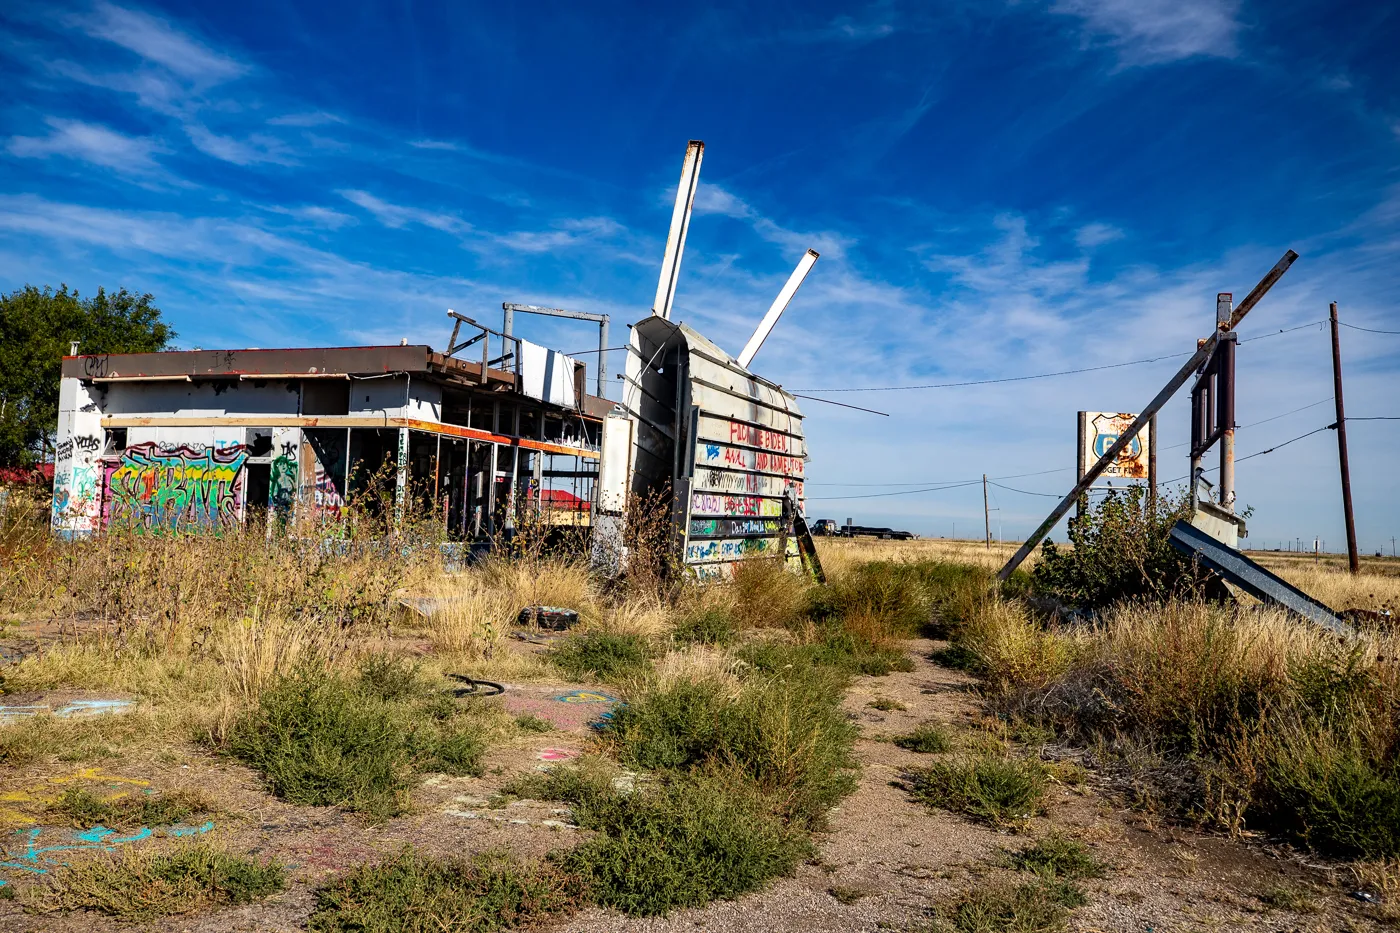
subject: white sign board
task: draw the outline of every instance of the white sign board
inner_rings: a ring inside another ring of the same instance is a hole
[[[1080,435],[1079,440],[1079,459],[1081,476],[1108,451],[1131,426],[1138,416],[1130,412],[1079,412]],[[1147,479],[1149,475],[1150,426],[1145,424],[1139,433],[1102,472],[1101,477]]]

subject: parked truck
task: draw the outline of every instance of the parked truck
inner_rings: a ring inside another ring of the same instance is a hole
[[[812,526],[812,534],[820,536],[855,537],[859,536],[874,537],[884,539],[910,540],[917,537],[914,533],[883,527],[856,525],[849,523],[841,525],[830,519],[820,519]]]

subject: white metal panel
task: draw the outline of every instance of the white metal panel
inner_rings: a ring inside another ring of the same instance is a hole
[[[717,493],[695,492],[691,494],[691,516],[740,517],[779,517],[782,513],[782,498],[769,498],[756,496],[728,495]]]
[[[814,250],[808,249],[770,307],[753,334],[736,359],[740,366],[747,368],[812,268],[820,255]]]
[[[801,435],[771,427],[755,425],[745,422],[706,413],[702,411],[699,416],[697,434],[699,439],[772,451],[793,456],[806,456],[806,442]]]
[[[602,447],[598,483],[598,508],[604,512],[619,513],[626,509],[634,427],[633,420],[619,413],[610,413],[604,419],[602,433]]]
[[[781,497],[789,485],[798,490],[799,498],[803,495],[803,484],[801,480],[765,474],[736,472],[710,468],[697,469],[692,480],[692,487],[695,491]]]

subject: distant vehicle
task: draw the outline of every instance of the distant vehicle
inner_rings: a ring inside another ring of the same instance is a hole
[[[883,527],[865,526],[849,524],[841,525],[830,519],[820,519],[811,528],[812,534],[819,536],[853,537],[862,536],[886,539],[910,540],[918,537],[914,533]]]

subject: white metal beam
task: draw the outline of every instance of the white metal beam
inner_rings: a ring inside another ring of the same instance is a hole
[[[755,331],[739,355],[737,360],[740,365],[747,368],[812,268],[819,256],[815,250],[809,249],[802,258]]]
[[[704,148],[704,142],[692,139],[688,145],[683,165],[655,299],[653,305],[653,313],[669,320],[671,313],[679,271],[694,200]]]

